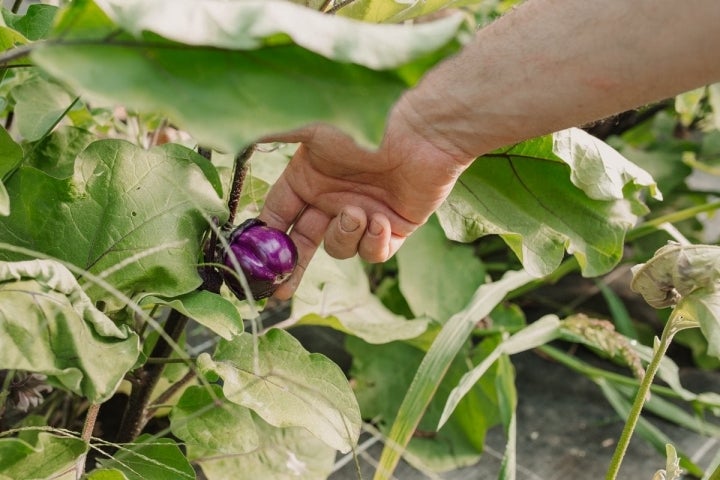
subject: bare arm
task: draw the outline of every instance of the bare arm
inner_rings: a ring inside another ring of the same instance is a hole
[[[296,218],[291,235],[300,250],[299,271],[275,293],[281,298],[292,295],[310,258],[323,240],[327,252],[340,259],[359,254],[368,261],[381,262],[395,253],[406,237],[423,224],[448,195],[460,174],[476,157],[498,147],[587,122],[720,80],[720,4],[715,0],[689,0],[680,4],[671,0],[530,0],[477,33],[473,43],[428,73],[418,86],[404,95],[390,114],[385,137],[377,152],[368,152],[331,126],[318,125],[274,137],[274,141],[302,142],[286,170],[270,191],[261,218],[277,228],[288,229]]]
[[[720,80],[720,4],[713,0],[691,0],[680,4],[672,0],[650,0],[624,1],[530,0],[479,32],[460,54],[429,73],[419,87],[406,96],[400,106],[412,122],[424,129],[442,146],[453,154],[458,150],[473,157],[499,147],[565,128],[582,124]]]

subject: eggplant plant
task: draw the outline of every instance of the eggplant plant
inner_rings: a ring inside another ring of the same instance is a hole
[[[681,399],[695,408],[698,431],[719,436],[701,414],[720,411],[717,392],[694,393],[682,387],[675,362],[664,354],[673,336],[704,369],[720,367],[717,234],[712,234],[720,148],[720,89],[714,85],[592,127],[568,129],[489,152],[465,172],[447,200],[388,263],[369,266],[357,258],[336,261],[320,250],[309,264],[294,299],[283,303],[269,297],[297,266],[297,249],[287,235],[256,220],[267,192],[287,164],[295,145],[256,144],[259,138],[315,122],[331,122],[370,148],[381,140],[389,109],[430,67],[457,51],[473,30],[511,7],[515,1],[433,2],[357,1],[78,0],[29,4],[19,1],[1,11],[0,244],[0,479],[323,479],[353,460],[359,466],[362,434],[385,443],[374,478],[391,478],[401,459],[424,472],[440,472],[483,462],[484,436],[495,425],[504,429],[507,443],[499,479],[516,479],[517,394],[511,355],[536,348],[579,374],[590,374],[590,367],[555,348],[556,342],[570,342],[629,368],[626,376],[592,369],[592,377],[627,424],[614,459],[609,459],[608,478],[614,478],[649,391]],[[657,341],[623,312],[618,296],[603,290],[614,303],[606,319],[560,308],[542,316],[526,307],[534,292],[567,276],[598,279],[627,265],[636,265],[633,287],[659,310],[657,319],[666,329]],[[698,465],[687,452],[670,448],[656,430],[638,429],[668,459],[666,473],[683,470],[699,478],[718,478],[720,456],[707,466]],[[341,358],[315,351],[299,340],[302,327],[337,333]],[[655,374],[670,387],[652,390]]]

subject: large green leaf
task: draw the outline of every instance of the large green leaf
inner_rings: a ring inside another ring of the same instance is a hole
[[[281,480],[315,480],[328,478],[332,471],[336,451],[324,443],[305,429],[297,427],[277,428],[269,425],[253,413],[252,417],[260,439],[260,445],[250,452],[218,455],[217,451],[200,447],[192,444],[188,446],[188,456],[193,462],[201,467],[203,473],[208,480],[225,480],[229,479],[246,480],[264,479]]]
[[[253,335],[245,334],[235,338],[232,342],[221,341],[214,356],[203,354],[198,358],[199,367],[205,371],[214,371],[223,378],[223,391],[226,398],[234,403],[250,408],[271,425],[278,427],[303,427],[333,448],[347,453],[358,439],[361,422],[358,406],[354,395],[343,373],[337,365],[323,355],[308,353],[297,340],[283,330],[271,329],[264,335],[254,340]]]
[[[357,336],[370,343],[384,343],[396,340],[415,338],[424,332],[428,326],[429,319],[423,318],[409,320],[392,312],[371,292],[367,275],[359,258],[340,260],[331,259],[324,251],[319,250],[303,276],[303,280],[294,298],[292,308],[292,317],[297,319],[297,325],[324,325]]]
[[[207,454],[213,453],[217,455],[226,454],[241,454],[250,452],[260,447],[260,439],[250,410],[239,405],[224,400],[221,386],[212,385],[214,396],[205,387],[197,386],[188,387],[170,413],[172,433],[187,444],[200,448]]]
[[[445,8],[456,7],[469,4],[478,3],[478,0],[405,0],[401,1],[395,0],[356,0],[349,3],[338,11],[338,15],[362,20],[370,22],[375,22],[394,23],[403,21],[432,13]]]
[[[73,173],[77,156],[91,143],[96,139],[95,135],[86,130],[70,126],[64,126],[56,129],[49,135],[36,142],[26,144],[24,161],[26,165],[32,166],[53,177],[61,179],[71,177]]]
[[[6,184],[14,207],[10,216],[0,220],[0,241],[35,250],[71,263],[98,275],[106,271],[106,280],[120,290],[137,293],[144,292],[168,296],[183,294],[197,287],[201,281],[196,269],[200,240],[207,227],[205,216],[218,216],[222,221],[227,215],[225,207],[202,170],[207,161],[190,150],[176,145],[167,145],[146,151],[124,141],[104,140],[92,144],[77,158],[73,178],[57,179],[31,167],[20,167]],[[98,286],[89,286],[88,293],[94,298],[110,298]],[[2,258],[17,259],[16,255],[2,252]]]
[[[486,272],[482,263],[475,254],[471,246],[451,242],[446,237],[435,216],[434,216],[407,240],[397,254],[400,290],[415,315],[419,317],[427,316],[439,322],[443,322],[466,305],[480,284],[484,283]]]
[[[125,326],[119,327],[96,308],[79,286],[69,270],[57,262],[46,260],[32,260],[23,262],[0,262],[0,325],[2,344],[0,351],[0,368],[22,370],[43,373],[66,388],[95,402],[104,401],[112,395],[125,374],[134,364],[140,352],[138,337]]]
[[[166,438],[154,438],[148,435],[142,435],[132,444],[126,446],[111,458],[101,460],[100,464],[106,469],[122,472],[128,480],[193,480],[197,477],[192,467],[178,445],[173,440]]]
[[[163,0],[150,2],[102,0],[97,5],[87,0],[72,2],[61,15],[55,29],[56,40],[37,45],[31,57],[38,65],[88,99],[121,104],[136,111],[161,113],[189,132],[201,143],[234,153],[265,134],[289,130],[314,121],[332,122],[364,143],[379,143],[388,111],[399,95],[436,61],[450,52],[452,40],[462,19],[458,16],[419,26],[378,26],[322,14],[289,2],[260,0],[238,2],[178,0]]]
[[[57,478],[60,474],[74,469],[74,465],[87,450],[87,446],[85,442],[79,439],[65,436],[57,436],[47,432],[39,432],[32,443],[20,438],[0,438],[0,478],[16,480],[45,480],[49,478]]]
[[[708,354],[720,357],[720,246],[710,245],[682,245],[671,243],[659,249],[648,262],[633,267],[633,280],[631,286],[634,291],[640,293],[651,306],[658,308],[673,306],[683,318],[697,322],[708,342]]]
[[[226,340],[230,340],[235,336],[241,334],[244,328],[243,322],[239,312],[232,302],[217,294],[204,290],[198,290],[170,299],[166,299],[150,296],[143,299],[142,304],[154,304],[167,305],[203,325]]]
[[[461,241],[471,241],[483,235],[499,234],[521,260],[526,270],[537,275],[547,275],[558,266],[567,251],[576,257],[585,276],[597,276],[612,269],[621,258],[626,231],[635,224],[638,214],[645,211],[637,197],[641,189],[648,188],[651,194],[659,196],[649,175],[626,160],[605,144],[577,129],[572,129],[507,147],[481,157],[463,174],[447,200],[438,211],[442,226],[450,238]]]

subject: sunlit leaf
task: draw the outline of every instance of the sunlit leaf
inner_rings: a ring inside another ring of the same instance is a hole
[[[154,438],[149,435],[141,435],[136,441],[120,450],[111,459],[102,459],[100,463],[104,469],[118,470],[123,473],[128,480],[193,480],[197,477],[192,467],[179,447],[173,440],[166,438]]]
[[[138,337],[125,326],[118,327],[95,307],[68,270],[57,262],[45,260],[33,260],[22,262],[0,262],[0,327],[2,342],[0,350],[0,368],[30,371],[44,374],[66,388],[95,402],[104,401],[112,395],[126,373],[134,364],[140,352]]]
[[[201,448],[207,454],[214,453],[214,455],[248,453],[260,447],[260,439],[250,410],[239,405],[226,401],[223,397],[221,386],[212,386],[215,399],[205,387],[195,386],[187,389],[172,410],[170,415],[172,432],[186,444]]]
[[[102,0],[96,5],[89,1],[73,1],[60,15],[54,34],[63,41],[42,43],[31,54],[35,63],[85,97],[107,103],[121,104],[136,111],[160,113],[193,135],[200,143],[235,153],[258,138],[277,131],[286,131],[314,121],[330,122],[345,130],[363,143],[377,144],[382,136],[386,114],[405,88],[415,83],[424,70],[451,51],[451,44],[462,18],[458,16],[416,26],[393,25],[379,26],[327,15],[284,1],[249,0],[244,2],[165,0],[151,2]]]
[[[396,340],[413,338],[423,333],[427,328],[429,319],[423,318],[409,320],[390,311],[370,290],[368,279],[359,257],[341,261],[330,258],[325,252],[317,252],[305,274],[292,304],[292,315],[297,321],[297,325],[324,325],[357,336],[370,343],[384,343]]]
[[[223,393],[229,401],[250,408],[271,425],[278,427],[303,427],[333,448],[347,453],[358,439],[361,421],[356,399],[342,371],[337,365],[323,355],[308,353],[297,340],[283,330],[271,329],[264,335],[257,338],[255,351],[253,335],[243,334],[230,342],[222,341],[214,355],[202,354],[198,360],[201,370],[213,371],[223,378]]]
[[[217,294],[204,290],[198,290],[167,300],[153,296],[145,297],[142,304],[157,304],[169,306],[206,327],[213,332],[229,341],[244,330],[243,322],[239,312],[230,301]]]
[[[324,443],[305,429],[297,427],[279,428],[271,426],[255,415],[252,416],[261,444],[251,452],[231,455],[219,455],[214,451],[192,445],[188,446],[188,457],[201,468],[203,473],[208,480],[224,480],[232,478],[287,480],[315,480],[328,478],[332,471],[336,451]]]
[[[16,438],[0,438],[0,478],[30,480],[44,480],[56,477],[71,468],[87,450],[87,445],[81,439],[64,436],[58,436],[45,432],[39,432],[32,443],[25,440]]]
[[[438,213],[443,227],[451,239],[468,242],[487,234],[499,234],[524,264],[525,269],[537,275],[546,275],[556,269],[567,251],[575,256],[585,276],[595,276],[609,271],[621,259],[626,231],[636,223],[637,214],[645,210],[636,196],[644,187],[657,194],[651,178],[642,170],[632,165],[603,143],[574,129],[549,136],[541,137],[490,153],[479,158],[467,169]]]
[[[14,207],[10,216],[0,220],[0,241],[35,250],[72,263],[97,275],[104,274],[107,281],[122,291],[154,293],[169,296],[186,293],[202,283],[196,269],[201,237],[207,226],[204,215],[220,217],[221,221],[227,216],[227,209],[198,165],[208,161],[191,151],[176,145],[168,145],[147,151],[123,141],[102,140],[93,143],[78,156],[72,179],[56,179],[32,167],[21,167],[6,184]],[[90,285],[86,291],[94,298],[112,299],[99,287]],[[3,258],[14,259],[18,256],[1,252]]]
[[[659,249],[648,262],[633,267],[633,279],[630,287],[642,296],[652,307],[659,308],[675,306],[676,311],[685,319],[697,322],[708,341],[708,354],[720,357],[720,247],[712,245],[680,245],[672,243]]]

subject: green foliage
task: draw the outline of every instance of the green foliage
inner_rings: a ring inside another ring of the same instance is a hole
[[[196,469],[210,480],[230,478],[319,479],[332,475],[338,450],[354,457],[362,430],[380,431],[385,445],[375,476],[389,479],[401,458],[423,471],[445,471],[482,461],[487,430],[502,426],[507,441],[498,478],[516,479],[516,440],[522,427],[512,360],[515,353],[537,348],[579,374],[589,376],[628,425],[641,411],[632,404],[638,380],[588,364],[547,344],[571,341],[642,376],[653,395],[641,408],[699,434],[718,437],[720,432],[703,416],[720,412],[718,392],[693,393],[681,383],[680,364],[660,356],[673,335],[642,345],[652,327],[641,324],[605,277],[595,280],[617,325],[580,312],[581,299],[539,306],[532,292],[571,273],[593,278],[635,263],[633,286],[654,307],[673,308],[656,316],[705,369],[716,369],[720,361],[720,260],[716,217],[720,158],[720,85],[710,85],[632,113],[630,126],[621,115],[599,138],[577,128],[507,146],[482,156],[463,174],[448,200],[385,265],[367,265],[357,258],[338,261],[319,250],[290,304],[240,302],[206,276],[215,259],[214,234],[225,238],[236,153],[264,136],[320,121],[337,125],[367,147],[380,142],[389,109],[429,68],[457,50],[472,26],[510,10],[515,0],[398,2],[389,0],[317,1],[76,0],[61,7],[31,4],[21,13],[1,9],[0,49],[4,50],[0,83],[0,290],[0,479],[78,478],[112,480],[196,478]],[[256,215],[296,146],[260,145],[249,161],[235,222]],[[690,453],[666,448],[673,439],[642,417],[636,431],[667,457],[666,474],[677,475],[676,463],[697,477],[717,478],[719,458],[703,472]],[[314,352],[314,342],[300,343],[307,328],[316,340],[332,333],[334,357]],[[264,330],[262,322],[284,313],[282,321]],[[123,420],[117,432],[104,416]],[[98,405],[102,429],[93,430]],[[648,385],[656,373],[665,386]]]

